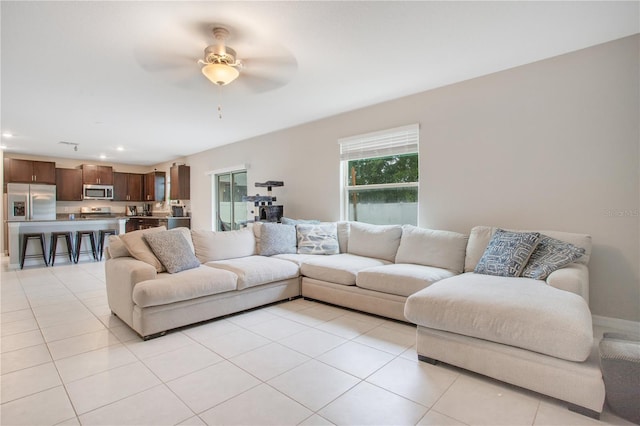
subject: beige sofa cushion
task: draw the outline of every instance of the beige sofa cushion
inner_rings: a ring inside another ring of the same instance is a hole
[[[330,256],[317,256],[304,260],[300,268],[301,274],[307,277],[344,285],[355,285],[357,272],[367,268],[389,264],[390,262],[383,260],[344,253]]]
[[[135,304],[142,307],[158,306],[215,294],[236,290],[237,276],[231,272],[207,267],[202,265],[197,268],[183,271],[176,274],[161,273],[154,279],[143,281],[135,285],[132,297]]]
[[[445,269],[427,266],[411,264],[390,264],[366,269],[358,272],[356,279],[356,285],[361,288],[407,297],[416,292],[431,285],[432,283],[455,275],[455,273]]]
[[[438,282],[410,296],[405,305],[405,315],[408,320],[422,326],[509,345],[572,361],[582,362],[587,359],[592,349],[593,337],[591,315],[585,300],[575,294],[548,286],[544,281],[526,278],[501,277],[471,273],[464,273]]]
[[[429,266],[446,269],[459,273],[463,272],[468,236],[454,232],[419,228],[411,225],[404,225],[402,228],[402,235],[395,259],[395,263],[405,263]]]
[[[256,255],[247,257],[218,261],[207,262],[205,265],[213,268],[222,269],[232,272],[238,276],[237,289],[241,290],[245,288],[254,287],[259,285],[299,277],[299,267],[293,262],[286,260]]]
[[[270,257],[289,261],[293,262],[300,267],[303,263],[303,262],[307,260],[316,258],[317,255],[305,254],[294,254],[279,254]]]
[[[106,249],[109,258],[127,257],[131,257],[131,255],[119,236],[117,235],[109,235],[108,238],[109,243]]]
[[[221,232],[217,232],[205,230],[195,230],[191,231],[192,238],[196,256],[201,263],[250,256],[255,254],[255,239],[253,231],[247,228],[240,230]]]
[[[465,264],[464,272],[472,272],[481,258],[493,235],[498,228],[486,226],[477,226],[472,229],[470,233],[466,251]],[[587,265],[590,259],[592,244],[592,240],[590,235],[557,231],[542,231],[516,230],[503,228],[501,229],[518,232],[537,232],[562,241],[570,243],[585,250],[585,254],[575,262],[582,264]]]
[[[157,227],[134,231],[123,234],[120,235],[120,239],[124,244],[131,255],[134,258],[149,264],[155,268],[157,272],[161,272],[165,270],[162,264],[155,255],[143,237],[145,234],[157,232],[166,231],[166,226]]]
[[[402,227],[399,225],[374,225],[357,222],[350,222],[349,237],[347,251],[351,254],[385,260],[390,262],[394,262],[402,233]]]

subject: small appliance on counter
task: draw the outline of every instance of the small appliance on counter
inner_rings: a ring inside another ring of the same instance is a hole
[[[128,205],[126,208],[126,215],[129,216],[136,216],[138,215],[137,210],[137,206],[133,205]]]
[[[173,205],[172,207],[171,205],[172,215],[174,217],[185,217],[186,215],[186,210],[184,206]]]
[[[7,186],[7,220],[12,221],[43,220],[56,220],[56,185],[24,184],[9,183]]]
[[[152,214],[152,205],[150,204],[143,204],[143,215],[146,216],[151,216]]]

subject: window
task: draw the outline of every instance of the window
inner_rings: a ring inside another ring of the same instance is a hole
[[[247,174],[246,170],[241,170],[215,175],[215,194],[217,218],[216,223],[216,231],[226,231],[239,229],[245,225],[247,220],[247,203],[242,201],[242,197],[247,195]]]
[[[339,141],[340,146],[342,182],[342,215],[342,219],[378,224],[410,224],[417,225],[418,206],[419,160],[418,152],[419,128],[417,124],[341,139]]]

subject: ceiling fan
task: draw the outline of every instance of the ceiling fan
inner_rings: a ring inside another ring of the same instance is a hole
[[[171,84],[187,88],[202,87],[202,82],[208,82],[197,73],[197,64],[201,65],[201,71],[209,81],[220,87],[233,82],[231,91],[258,93],[276,89],[289,83],[297,70],[297,61],[289,51],[278,43],[256,36],[251,36],[250,31],[240,31],[221,24],[209,25],[196,24],[200,31],[206,29],[208,36],[213,35],[215,42],[204,49],[204,55],[200,54],[199,61],[192,48],[203,42],[190,35],[186,37],[176,37],[163,42],[156,39],[153,44],[136,48],[135,57],[142,68],[151,73],[158,74]],[[235,49],[226,44],[229,39],[233,40]],[[240,57],[236,52],[240,52]]]
[[[213,37],[219,42],[214,45],[207,46],[204,51],[204,58],[198,61],[199,64],[204,65],[201,70],[204,75],[213,83],[220,86],[228,84],[236,79],[239,75],[239,69],[242,69],[242,62],[236,58],[236,52],[231,48],[225,46],[225,42],[229,36],[229,31],[225,28],[216,26],[213,30]]]

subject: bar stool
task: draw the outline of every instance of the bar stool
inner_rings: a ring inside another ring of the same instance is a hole
[[[26,255],[28,241],[32,239],[39,239],[42,251],[42,257],[46,267],[48,265],[48,261],[46,257],[45,242],[45,237],[44,233],[26,233],[22,235],[22,249],[20,259],[20,269],[23,269],[24,263],[26,257],[39,257],[39,255]]]
[[[107,235],[118,235],[118,233],[116,229],[106,229],[102,230],[99,230],[99,260],[102,260],[103,256],[105,239]]]
[[[75,258],[73,262],[78,263],[80,254],[84,253],[91,253],[94,259],[97,260],[97,253],[96,246],[95,235],[93,230],[82,230],[80,231],[76,231],[75,252]],[[90,238],[91,250],[90,252],[88,250],[83,252],[82,253],[81,248],[82,240],[84,236],[88,236]]]
[[[67,248],[67,252],[69,257],[69,261],[72,262],[74,261],[73,247],[72,240],[72,232],[68,231],[62,231],[58,232],[52,232],[50,240],[49,261],[50,265],[54,266],[55,259],[57,248],[57,242],[60,237],[64,237],[66,241]]]

